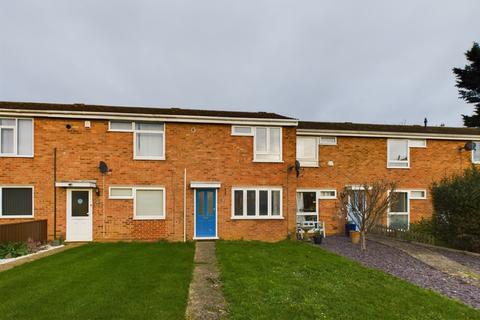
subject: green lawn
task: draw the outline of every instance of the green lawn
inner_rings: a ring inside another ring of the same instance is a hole
[[[257,242],[226,242],[222,241],[217,243],[217,254],[224,283],[224,290],[232,319],[419,319],[480,319],[480,313],[458,302],[450,300],[430,291],[424,290],[406,282],[376,270],[366,268],[354,262],[310,245],[288,241],[272,244]]]
[[[71,249],[0,273],[0,319],[184,319],[189,284],[192,276],[194,248],[193,243],[94,243]]]

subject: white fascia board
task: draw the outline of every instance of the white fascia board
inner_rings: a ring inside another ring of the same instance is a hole
[[[393,132],[371,131],[360,131],[338,130],[325,130],[297,129],[297,135],[302,136],[317,136],[321,135],[328,136],[337,136],[356,137],[379,138],[391,138],[414,139],[426,139],[449,140],[480,140],[480,135],[472,135],[450,134],[421,133],[409,133]]]
[[[192,116],[184,115],[166,115],[156,114],[114,113],[91,112],[73,111],[31,110],[22,110],[0,109],[0,116],[11,116],[16,117],[20,116],[27,117],[69,118],[78,119],[91,119],[114,120],[149,121],[173,122],[192,123],[234,124],[245,125],[298,126],[298,120],[294,119],[272,119],[248,118],[226,117]]]

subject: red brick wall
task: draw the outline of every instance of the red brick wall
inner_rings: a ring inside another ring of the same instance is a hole
[[[53,149],[57,147],[57,180],[96,180],[101,192],[100,196],[93,194],[93,238],[99,241],[126,240],[155,240],[160,239],[183,240],[183,197],[184,169],[187,169],[187,184],[191,181],[218,181],[222,184],[218,192],[218,236],[225,239],[242,239],[277,240],[284,239],[289,232],[295,232],[295,200],[296,180],[294,171],[287,168],[295,163],[295,127],[283,128],[283,163],[253,163],[253,137],[231,136],[231,125],[166,123],[166,161],[133,160],[133,133],[108,132],[108,121],[91,121],[91,128],[85,128],[83,120],[37,118],[34,122],[35,158],[0,158],[0,184],[30,184],[35,186],[35,219],[48,219],[48,234],[53,237]],[[232,186],[281,186],[283,190],[283,220],[231,220],[231,190]],[[109,185],[153,185],[166,187],[166,220],[133,221],[133,200],[118,200],[108,199],[108,189]],[[66,189],[57,188],[57,234],[66,234]],[[187,187],[187,239],[193,238],[194,204],[194,191]],[[98,172],[98,161],[105,161],[113,171],[104,177]],[[0,223],[18,222],[23,219],[0,219]],[[73,125],[70,130],[66,129],[67,124]]]
[[[459,151],[466,141],[427,140],[427,148],[410,148],[410,169],[387,169],[387,138],[372,138],[338,137],[336,146],[319,146],[319,152],[320,168],[302,168],[300,177],[298,181],[298,187],[307,189],[322,188],[335,188],[339,194],[345,186],[366,183],[381,179],[396,181],[399,189],[427,189],[427,200],[410,200],[410,216],[411,222],[419,221],[421,217],[431,217],[432,205],[429,189],[433,181],[438,181],[444,176],[459,172],[463,169],[471,166],[471,152]],[[320,200],[319,213],[321,219],[326,221],[327,234],[343,233],[345,220],[338,215],[338,200]],[[334,166],[330,167],[326,165],[329,160],[334,161]]]

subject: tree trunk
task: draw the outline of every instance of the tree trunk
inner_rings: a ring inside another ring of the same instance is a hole
[[[361,230],[363,231],[360,231],[360,239],[361,249],[362,251],[366,251],[367,250],[366,245],[366,235],[365,231]]]

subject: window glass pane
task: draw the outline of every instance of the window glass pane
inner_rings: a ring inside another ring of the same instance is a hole
[[[198,215],[199,215],[203,216],[205,213],[205,205],[204,201],[205,201],[204,191],[197,191],[197,211]]]
[[[412,140],[409,140],[409,147],[426,147],[426,140],[420,139],[416,139]]]
[[[297,192],[297,212],[316,212],[316,192]]]
[[[411,191],[411,198],[416,198],[421,199],[426,197],[425,191],[419,190],[417,191]]]
[[[389,160],[392,161],[407,161],[408,159],[408,140],[388,140],[389,146]]]
[[[18,143],[17,147],[19,155],[33,155],[33,143],[32,139],[33,139],[32,133],[33,131],[32,120],[18,119]]]
[[[8,129],[4,128],[0,130],[1,141],[0,148],[0,152],[3,154],[13,154],[14,150],[14,129]]]
[[[3,126],[15,126],[15,119],[0,119],[0,125]]]
[[[256,191],[254,190],[247,190],[247,215],[251,216],[256,214]]]
[[[266,190],[260,190],[259,193],[259,215],[268,215],[268,191]]]
[[[269,147],[269,152],[275,154],[279,154],[280,150],[280,128],[270,128],[270,139],[269,143],[270,149]]]
[[[267,152],[267,129],[265,128],[256,128],[256,135],[255,139],[256,143],[255,150],[258,152],[263,152],[263,153]]]
[[[395,215],[389,215],[389,226],[390,228],[399,229],[408,229],[408,215],[406,214],[397,215],[399,214],[393,214]]]
[[[72,217],[88,217],[89,215],[89,192],[87,191],[72,191],[71,194],[71,213]]]
[[[132,129],[132,122],[130,121],[110,121],[110,130],[114,130],[131,131]]]
[[[212,214],[213,216],[214,198],[214,192],[212,191],[207,191],[207,215],[211,216]]]
[[[271,204],[272,216],[276,216],[280,215],[280,205],[281,201],[280,196],[280,191],[278,190],[272,190],[271,193]]]
[[[323,145],[336,145],[336,137],[327,137],[323,136],[325,137],[320,137],[320,144]]]
[[[252,133],[252,127],[242,127],[235,126],[233,127],[233,131],[235,134],[244,135],[251,135]]]
[[[317,139],[315,138],[306,138],[301,137],[297,138],[297,159],[307,159],[316,160],[317,157],[316,152]]]
[[[33,214],[32,197],[32,188],[2,188],[2,216],[13,216],[26,215],[30,216]]]
[[[234,193],[234,215],[237,216],[242,216],[243,214],[243,190],[235,190]]]
[[[163,157],[163,133],[136,133],[136,155],[146,157]]]
[[[113,197],[132,197],[132,188],[111,188],[110,191],[110,196]]]
[[[390,209],[390,212],[397,212],[395,213],[402,212],[408,212],[408,193],[406,192],[395,192],[393,198],[392,196],[392,201]]]
[[[164,216],[163,207],[163,190],[136,190],[136,216],[143,217]]]
[[[154,131],[158,131],[163,132],[164,128],[164,124],[163,123],[147,122],[136,122],[135,124],[136,130],[141,130],[139,131],[145,130]]]
[[[334,198],[336,197],[335,192],[335,191],[331,190],[333,191],[320,191],[320,197],[323,198]]]

